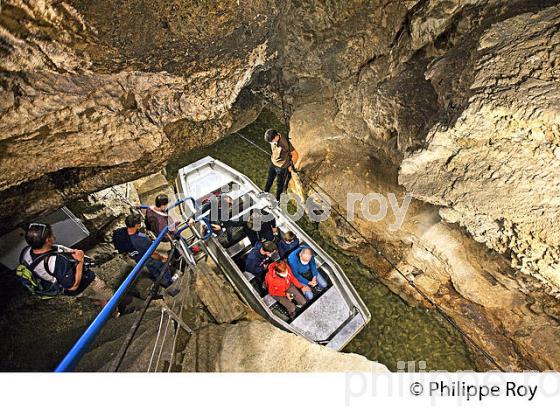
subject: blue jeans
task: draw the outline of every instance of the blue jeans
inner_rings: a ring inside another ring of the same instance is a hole
[[[164,263],[158,260],[152,259],[154,258],[149,258],[145,265],[154,281],[158,278],[161,272],[165,267]],[[165,289],[172,284],[172,276],[169,270],[166,267],[164,274],[160,283]]]
[[[320,290],[325,288],[329,285],[328,284],[323,276],[320,273],[316,276],[317,280],[317,289]],[[304,295],[307,300],[312,300],[314,296],[312,291],[307,291],[309,292],[304,292]]]
[[[276,200],[280,201],[281,194],[283,193],[285,188],[286,180],[288,173],[288,168],[283,168],[277,167],[271,164],[270,163],[269,167],[267,179],[264,190],[265,192],[269,192],[272,186],[275,179],[277,178],[277,183]]]

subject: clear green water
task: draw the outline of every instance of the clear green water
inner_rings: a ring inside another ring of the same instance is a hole
[[[453,371],[464,370],[477,370],[462,338],[438,313],[409,305],[376,278],[373,271],[359,262],[356,257],[344,253],[318,231],[316,226],[303,218],[298,223],[340,264],[368,307],[372,317],[371,322],[344,350],[357,353],[384,364],[393,371],[399,370],[398,362],[416,362],[415,369],[419,369],[419,362],[425,362],[425,369]],[[268,158],[248,143],[235,134],[222,139],[210,146],[192,151],[180,158],[173,159],[168,165],[167,170],[170,178],[174,178],[178,169],[205,156],[209,155],[239,170],[249,177],[259,186],[264,186],[268,167]],[[263,112],[257,121],[241,131],[244,136],[265,149],[269,148],[262,137],[267,128],[273,127],[283,131],[283,127],[274,116],[267,112]]]

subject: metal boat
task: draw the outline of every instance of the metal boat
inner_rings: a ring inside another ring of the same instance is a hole
[[[255,210],[261,210],[274,216],[278,229],[282,232],[291,231],[296,234],[302,244],[306,244],[313,250],[318,269],[328,282],[329,286],[313,298],[295,318],[289,319],[281,305],[263,289],[255,276],[244,270],[244,259],[252,247],[243,229],[239,228],[228,234],[213,235],[206,242],[206,251],[223,272],[243,300],[261,315],[278,327],[302,336],[309,340],[329,347],[335,350],[340,350],[356,336],[370,320],[371,316],[366,306],[339,265],[299,226],[276,203],[272,197],[266,194],[246,176],[225,164],[210,157],[206,157],[179,170],[176,181],[177,196],[193,197],[199,205],[217,194],[225,193],[233,199],[233,213],[229,216],[234,219],[241,219],[246,214]],[[180,207],[181,216],[186,220],[195,214],[194,204],[185,200]]]

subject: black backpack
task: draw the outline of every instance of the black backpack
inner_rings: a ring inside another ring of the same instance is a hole
[[[128,254],[136,251],[133,245],[129,235],[126,227],[122,227],[124,228],[119,228],[114,231],[112,237],[112,242],[116,250],[120,253],[124,253]]]

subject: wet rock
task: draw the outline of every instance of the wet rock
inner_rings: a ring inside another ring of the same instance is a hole
[[[368,360],[361,356],[354,354],[340,353],[319,345],[307,341],[301,337],[286,332],[276,328],[267,322],[255,321],[244,321],[236,324],[210,325],[202,328],[193,335],[184,353],[183,371],[260,372],[336,372],[349,371],[382,372],[388,371],[385,366]]]

